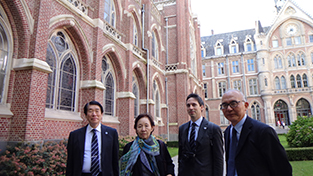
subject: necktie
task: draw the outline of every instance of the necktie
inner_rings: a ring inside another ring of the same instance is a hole
[[[100,170],[99,165],[99,156],[98,141],[96,131],[96,129],[93,129],[93,134],[91,146],[91,170],[90,168],[91,174],[93,176],[98,176]]]
[[[227,171],[227,176],[234,176],[235,174],[235,158],[237,146],[237,132],[233,126],[232,133],[232,138],[230,143],[229,152],[228,164]]]
[[[195,129],[196,123],[192,123],[192,127],[190,135],[190,139],[189,142],[191,149],[192,152],[195,152],[196,145],[195,138]]]

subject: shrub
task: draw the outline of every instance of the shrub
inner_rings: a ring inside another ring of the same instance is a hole
[[[49,175],[65,175],[67,154],[66,144],[65,140],[58,143],[54,142],[46,142],[41,146],[37,144],[26,144],[20,143],[15,146],[8,146],[7,150],[0,156],[0,175],[15,176],[19,175],[20,176]]]
[[[286,151],[289,161],[298,161],[309,160],[313,160],[313,147],[303,147],[299,148],[287,148]]]
[[[308,147],[313,146],[313,116],[309,117],[300,117],[299,115],[298,119],[289,126],[290,129],[286,136],[287,137],[287,141],[290,147]]]

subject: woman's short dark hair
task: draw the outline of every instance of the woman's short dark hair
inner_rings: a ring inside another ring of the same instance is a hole
[[[92,101],[88,103],[84,106],[84,114],[87,115],[88,107],[90,105],[96,105],[100,107],[101,113],[102,114],[104,110],[103,109],[102,105],[98,102],[93,100],[94,101]]]
[[[150,123],[150,124],[152,127],[155,126],[153,119],[151,115],[147,113],[144,113],[140,114],[135,118],[134,129],[136,129],[138,122],[141,118],[147,117],[149,119]]]

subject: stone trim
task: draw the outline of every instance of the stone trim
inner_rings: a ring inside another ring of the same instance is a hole
[[[40,60],[36,58],[23,58],[19,59],[14,59],[13,64],[13,68],[15,71],[22,70],[34,69],[37,70],[47,73],[51,73],[53,71],[50,68],[50,67],[47,62]]]

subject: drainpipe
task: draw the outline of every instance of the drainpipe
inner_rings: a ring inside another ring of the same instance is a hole
[[[168,137],[167,138],[169,142],[169,136],[170,138],[169,133],[169,113],[168,98],[168,81],[166,76],[165,80],[166,94],[166,99],[167,115],[167,135]],[[168,18],[165,18],[166,24],[166,66],[168,63]]]
[[[147,114],[149,111],[149,51],[146,47],[145,49],[144,41],[144,37],[145,29],[144,31],[145,21],[144,19],[145,15],[144,17],[145,9],[144,11],[145,4],[143,4],[142,9],[142,27],[143,25],[142,30],[142,48],[145,52],[146,50],[147,59],[146,57],[147,61],[147,74],[146,72],[147,78],[146,76],[147,80],[147,94],[146,107],[147,105],[146,110]]]

